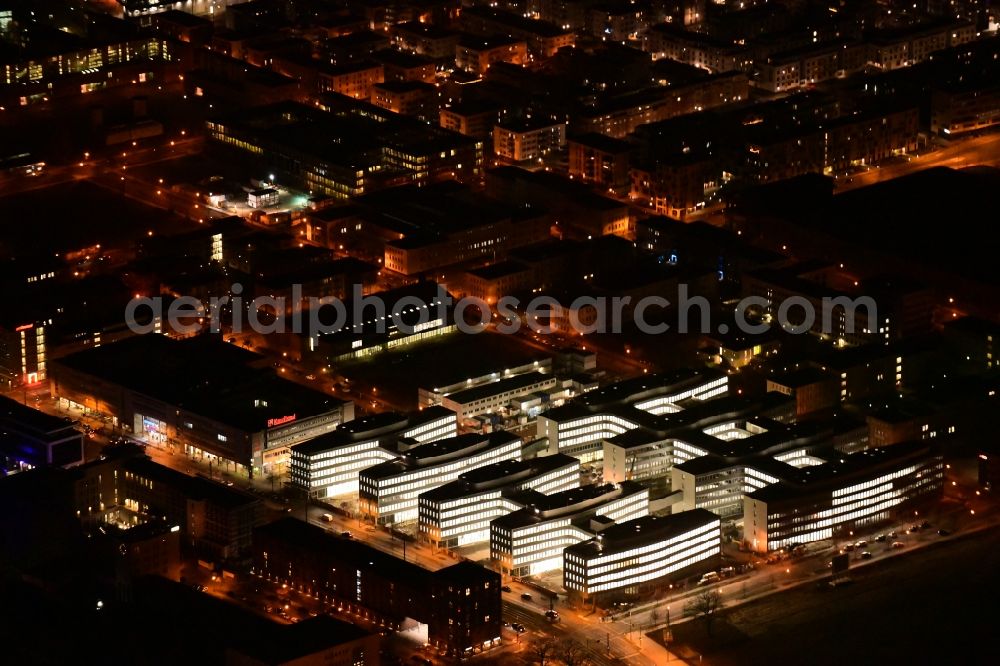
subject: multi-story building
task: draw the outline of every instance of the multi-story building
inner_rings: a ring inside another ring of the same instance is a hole
[[[271,170],[312,192],[346,199],[390,186],[413,182],[423,183],[444,178],[479,180],[482,176],[483,142],[427,125],[415,119],[397,115],[370,104],[335,95],[325,96],[318,107],[289,102],[240,110],[208,122],[208,133],[213,140],[248,154],[252,159],[266,163]],[[327,139],[331,136],[339,137],[336,142]]]
[[[464,372],[459,372],[443,380],[433,387],[423,386],[418,389],[418,404],[423,408],[434,405],[440,405],[446,396],[465,390],[494,382],[501,378],[505,378],[528,373],[536,373],[551,374],[553,367],[552,357],[533,354],[517,360],[508,365],[487,365],[484,373],[469,375]]]
[[[263,501],[257,496],[206,478],[179,472],[159,464],[144,455],[138,447],[127,446],[111,450],[101,459],[73,468],[70,475],[77,516],[86,523],[99,524],[106,521],[113,511],[122,510],[135,514],[143,522],[162,520],[179,527],[188,545],[198,554],[208,558],[238,561],[249,555],[253,529],[263,522]]]
[[[837,458],[818,466],[811,466],[795,474],[747,494],[743,501],[744,542],[755,552],[768,552],[792,544],[846,536],[854,529],[902,518],[907,507],[940,495],[943,487],[943,461],[941,455],[923,441],[868,450]]]
[[[556,378],[551,374],[547,375],[539,372],[532,372],[498,379],[494,381],[446,395],[442,400],[442,406],[455,412],[459,422],[463,421],[482,414],[491,414],[503,411],[517,398],[533,393],[544,391],[554,388],[557,384]]]
[[[456,548],[489,541],[490,521],[524,507],[528,499],[580,487],[580,465],[578,459],[560,454],[521,460],[504,461],[463,473],[456,480],[421,494],[418,499],[419,536],[437,547]]]
[[[657,122],[685,114],[695,113],[748,99],[749,95],[749,78],[745,72],[730,71],[697,78],[691,81],[668,86],[658,86],[601,98],[596,104],[582,109],[570,119],[571,129],[580,133],[595,132],[623,140],[643,125]]]
[[[464,135],[481,139],[491,138],[494,126],[500,122],[502,114],[501,108],[496,104],[489,102],[478,102],[465,101],[455,103],[440,109],[440,126],[445,129],[457,132]]]
[[[66,467],[82,463],[84,459],[83,433],[79,430],[76,422],[53,416],[21,404],[9,398],[0,395],[0,457],[3,463],[3,471],[7,474],[37,467]]]
[[[668,23],[654,26],[643,35],[642,47],[644,51],[651,53],[654,59],[667,58],[706,69],[712,72],[725,72],[735,70],[748,71],[752,60],[749,49],[702,33],[690,31]]]
[[[703,449],[704,453],[677,464],[671,470],[672,488],[683,494],[675,510],[704,508],[726,519],[733,519],[741,513],[743,496],[766,486],[796,475],[800,469],[807,469],[867,447],[868,430],[865,424],[851,420],[827,422],[815,421],[784,425],[762,417],[717,422],[697,432],[690,432],[687,438]]]
[[[539,207],[531,206],[514,207],[503,203],[497,198],[454,187],[454,183],[442,183],[429,187],[404,189],[398,188],[384,196],[378,195],[363,199],[379,212],[371,223],[384,224],[386,229],[396,231],[395,238],[384,242],[384,267],[404,275],[417,275],[484,258],[502,261],[511,250],[543,241],[550,237],[550,216]]]
[[[779,428],[778,423],[794,414],[789,399],[775,393],[758,397],[734,395],[719,397],[688,406],[682,411],[662,415],[654,421],[648,420],[639,427],[602,440],[603,457],[602,465],[604,482],[618,482],[632,480],[648,482],[668,478],[676,466],[713,452],[725,451],[728,440],[745,434],[764,423],[773,428]],[[758,421],[757,427],[746,425]],[[717,430],[724,435],[715,435]]]
[[[563,584],[566,589],[579,594],[585,599],[612,594],[637,594],[658,588],[668,582],[715,569],[721,560],[721,524],[718,516],[706,510],[695,509],[666,516],[647,516],[608,527],[593,538],[565,548],[563,558]]]
[[[412,116],[423,119],[431,118],[437,115],[436,89],[433,85],[419,81],[387,81],[373,85],[371,101],[374,105],[401,115]]]
[[[567,453],[578,457],[584,462],[601,459],[603,455],[602,441],[641,426],[656,428],[660,425],[659,415],[681,411],[680,401],[690,400],[703,401],[728,392],[728,376],[723,372],[701,369],[645,376],[624,381],[589,392],[560,407],[549,410],[540,416],[538,422],[538,435],[547,439],[549,453]]]
[[[418,21],[395,24],[391,29],[394,44],[403,51],[418,54],[432,59],[446,61],[454,58],[460,34],[431,24]]]
[[[344,496],[357,496],[359,475],[362,470],[394,459],[409,449],[420,444],[452,437],[458,434],[455,413],[442,407],[429,407],[408,415],[390,412],[371,415],[342,424],[334,431],[291,447],[290,476],[289,485],[306,492],[313,498],[330,498]]]
[[[358,540],[344,538],[294,518],[285,518],[255,530],[253,574],[301,591],[325,602],[345,608],[379,625],[399,629],[410,620],[416,621],[418,634],[424,634],[430,644],[452,656],[464,656],[500,645],[501,627],[501,579],[498,574],[471,562],[463,562],[432,572],[379,550]]]
[[[869,51],[868,59],[869,64],[884,70],[891,70],[912,65],[927,60],[931,53],[970,42],[976,39],[977,33],[975,24],[971,22],[943,19],[901,28],[886,29],[868,37]]]
[[[219,341],[197,337],[177,341],[162,335],[141,335],[72,354],[53,362],[49,379],[51,393],[64,408],[109,417],[113,426],[154,446],[181,450],[190,455],[231,470],[245,470],[250,476],[285,473],[291,446],[333,430],[340,424],[353,419],[355,405],[277,377],[272,369],[260,367],[261,356]]]
[[[464,35],[459,41],[456,47],[455,63],[457,67],[473,74],[485,74],[494,62],[506,62],[522,66],[527,60],[527,45],[525,41],[517,39],[494,37],[487,38],[470,35]]]
[[[464,472],[505,460],[520,460],[522,445],[521,439],[504,431],[482,435],[470,433],[423,444],[409,449],[394,460],[381,463],[361,471],[359,482],[360,509],[362,514],[380,524],[398,524],[418,520],[418,495],[455,480]]]
[[[562,149],[566,143],[566,123],[543,119],[521,121],[507,120],[493,127],[493,143],[494,153],[499,157],[515,162],[520,162],[539,159],[548,154]]]
[[[0,60],[0,105],[11,108],[82,95],[95,91],[143,84],[156,85],[177,73],[175,44],[163,35],[151,34],[128,21],[113,18],[104,14],[93,14],[81,23],[84,34],[71,36],[57,25],[47,25],[41,20],[26,21],[19,27],[15,24],[8,39],[18,47],[5,49]]]
[[[649,489],[632,482],[618,484],[589,485],[541,497],[528,506],[490,521],[490,545],[491,557],[503,574],[518,577],[540,574],[563,566],[563,551],[567,547],[588,539],[612,522],[622,522],[647,516],[649,507]]]
[[[472,33],[486,35],[501,35],[525,41],[529,52],[534,58],[548,58],[556,54],[561,48],[574,46],[576,36],[574,32],[545,21],[526,18],[522,15],[490,8],[491,7],[464,7],[460,17],[460,23],[463,28]]]
[[[629,187],[629,160],[633,147],[630,143],[601,134],[589,133],[568,139],[569,167],[569,176],[595,185],[619,196],[627,194]]]
[[[931,98],[931,132],[946,136],[1000,125],[1000,78],[993,69],[988,73],[975,73],[978,75],[958,77],[954,80],[934,82]]]
[[[774,93],[782,92],[849,75],[862,69],[866,65],[868,45],[860,42],[838,40],[829,43],[817,44],[772,54],[766,58],[755,63],[757,74],[753,84]]]

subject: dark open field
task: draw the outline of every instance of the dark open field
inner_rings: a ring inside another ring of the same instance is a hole
[[[700,622],[691,622],[675,627],[674,638],[704,655],[705,662],[722,666],[754,664],[788,665],[899,664],[996,664],[997,602],[1000,597],[1000,528],[966,538],[939,544],[853,572],[854,584],[833,590],[819,590],[812,584],[754,602],[722,615],[714,626],[711,640]]]

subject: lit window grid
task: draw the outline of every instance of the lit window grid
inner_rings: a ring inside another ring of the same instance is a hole
[[[515,529],[512,534],[491,526],[491,556],[496,560],[510,563],[512,570],[528,569],[532,575],[560,567],[562,549],[593,537],[591,533],[571,524],[572,516],[561,516]],[[608,517],[616,522],[622,522],[648,516],[648,489],[643,490],[623,498],[619,498],[597,508],[590,508],[587,512]],[[511,535],[505,538],[504,533]]]
[[[935,458],[927,464],[908,467],[909,479],[901,469],[864,483],[835,491],[841,493],[854,489],[856,494],[850,496],[838,495],[842,500],[836,503],[831,494],[827,508],[818,508],[810,513],[790,513],[786,511],[767,515],[768,549],[779,548],[790,543],[799,543],[807,541],[816,534],[832,534],[832,530],[845,525],[871,523],[888,518],[889,511],[906,501],[941,488],[944,484],[940,458]],[[894,485],[890,482],[906,479],[903,485]]]
[[[576,589],[589,594],[613,590],[659,579],[721,553],[721,529],[717,521],[665,542],[661,542],[616,555],[616,562],[592,568],[589,561],[581,566],[572,562],[567,554],[564,564],[564,585],[569,589]]]
[[[404,470],[396,475],[375,480],[368,477],[362,471],[359,483],[359,494],[379,516],[399,513],[395,522],[405,522],[417,518],[417,501],[420,494],[454,480],[462,473],[483,466],[510,459],[520,459],[521,443],[517,438],[502,445],[478,452],[459,460],[412,470]]]

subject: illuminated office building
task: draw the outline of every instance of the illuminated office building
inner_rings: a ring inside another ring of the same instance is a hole
[[[491,557],[504,574],[516,577],[534,575],[560,568],[563,564],[563,550],[569,546],[591,538],[594,533],[615,522],[630,520],[648,515],[649,501],[649,489],[632,482],[619,484],[589,485],[539,498],[529,506],[492,521],[490,525],[490,543]]]
[[[307,491],[310,497],[321,499],[349,495],[357,496],[359,475],[362,470],[394,459],[407,450],[421,444],[455,436],[457,432],[455,413],[442,407],[430,407],[408,415],[396,413],[381,413],[341,424],[335,431],[291,447],[290,483],[293,487]]]
[[[361,510],[363,514],[381,524],[398,524],[416,520],[418,515],[418,498],[422,493],[455,480],[463,473],[477,468],[506,460],[519,460],[521,456],[522,440],[506,431],[487,434],[465,434],[420,445],[404,452],[397,458],[365,469],[360,473],[359,490]]]
[[[655,588],[663,583],[713,569],[718,565],[721,553],[721,526],[719,517],[709,511],[696,509],[666,516],[648,516],[611,526],[591,539],[568,547],[564,550],[563,577],[565,589],[581,593],[584,598],[610,593],[638,593]]]
[[[509,460],[483,467],[461,474],[457,480],[421,494],[418,499],[420,537],[437,546],[451,548],[489,541],[490,521],[524,507],[527,499],[580,487],[580,465],[578,459],[561,454],[520,460]]]
[[[804,468],[794,475],[748,494],[743,504],[744,540],[753,551],[765,552],[796,544],[848,535],[856,528],[902,518],[907,507],[919,501],[939,497],[943,486],[943,462],[941,454],[925,442],[918,441],[864,451],[840,458],[820,466]]]

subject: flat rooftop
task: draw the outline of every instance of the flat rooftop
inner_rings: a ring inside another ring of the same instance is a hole
[[[468,433],[419,445],[409,450],[398,459],[381,463],[362,471],[360,476],[374,480],[389,478],[414,471],[448,463],[475,453],[499,447],[514,441],[521,441],[515,436],[506,432],[494,432],[486,435]]]
[[[402,436],[405,431],[423,424],[447,417],[455,418],[455,412],[440,406],[433,406],[407,414],[395,412],[385,412],[359,418],[340,424],[335,430],[308,441],[293,446],[292,451],[305,455],[314,455],[360,442],[378,439],[381,446],[388,448],[395,444],[395,440]]]
[[[439,502],[490,490],[524,484],[534,478],[564,467],[579,467],[579,460],[564,453],[521,460],[508,460],[484,466],[462,474],[456,480],[422,494],[421,499]]]
[[[52,371],[58,375],[59,365],[119,386],[126,389],[248,432],[259,432],[268,428],[267,421],[294,414],[300,419],[326,413],[342,407],[347,402],[275,376],[271,368],[251,367],[262,360],[261,356],[207,336],[201,336],[178,341],[159,334],[146,334],[75,353],[52,362]]]
[[[503,528],[512,530],[550,520],[563,519],[573,519],[592,514],[599,514],[602,507],[611,502],[621,498],[648,491],[643,485],[630,481],[625,481],[620,484],[591,484],[547,495],[538,495],[531,505],[496,519],[491,524]]]
[[[719,516],[705,509],[694,509],[665,516],[648,516],[613,525],[600,532],[598,537],[568,547],[565,552],[585,559],[627,551],[637,546],[666,541],[674,537],[684,534],[704,525],[721,522]]]
[[[467,405],[482,399],[486,399],[502,393],[511,392],[526,393],[530,387],[547,380],[554,380],[554,376],[550,374],[545,374],[537,372],[526,373],[503,378],[450,394],[446,396],[448,400],[461,405]]]

